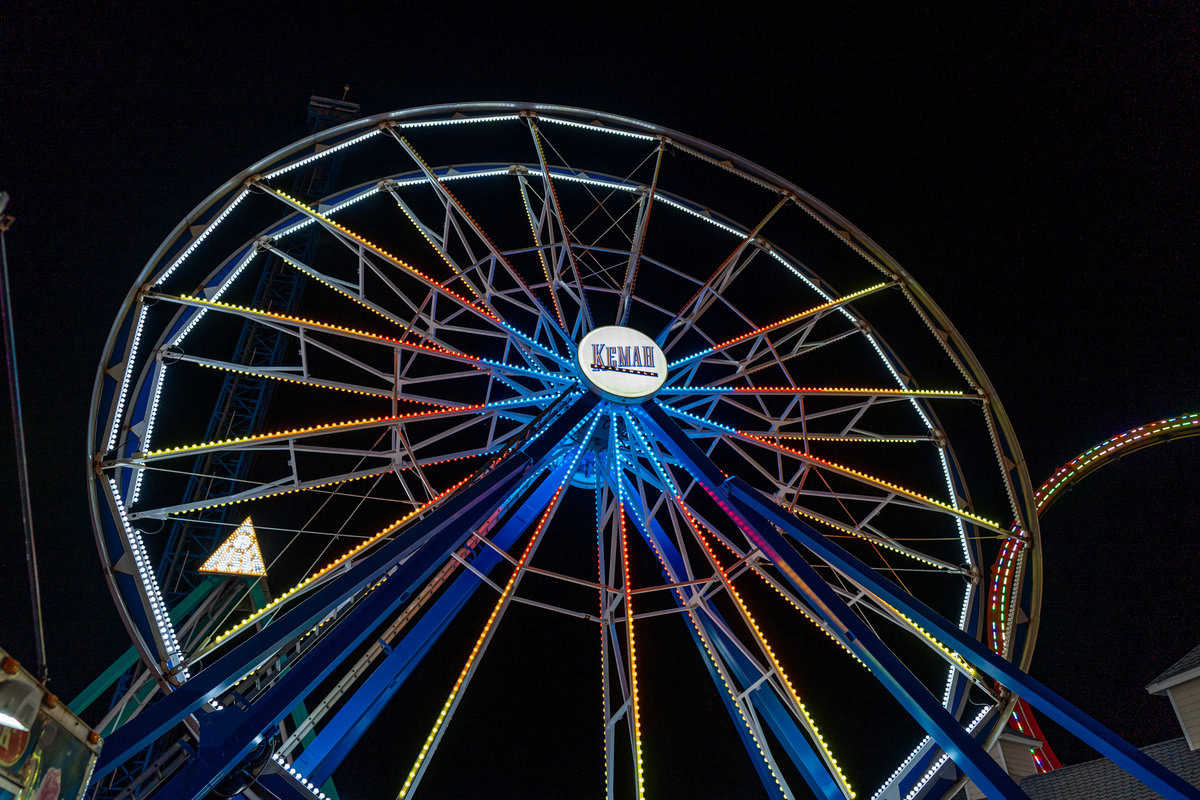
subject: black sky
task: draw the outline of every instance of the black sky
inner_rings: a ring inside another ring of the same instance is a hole
[[[115,10],[17,2],[0,11],[0,189],[10,191],[17,223],[8,235],[53,689],[69,698],[127,645],[101,575],[86,515],[84,434],[87,403],[102,343],[125,292],[158,242],[188,210],[231,174],[302,134],[304,102],[311,93],[340,96],[344,83],[366,113],[454,100],[518,99],[591,107],[660,123],[715,142],[790,178],[840,211],[891,252],[943,307],[975,351],[1009,411],[1036,483],[1072,454],[1134,424],[1200,408],[1196,215],[1198,19],[1194,4],[1037,5],[1039,9],[906,11],[881,18],[866,8],[834,20],[797,5],[787,17],[771,17],[766,7],[593,9],[393,7],[384,16],[361,16],[345,6],[315,15],[298,5],[201,6],[165,17],[163,7]],[[1195,609],[1200,606],[1200,441],[1193,439],[1136,455],[1106,469],[1060,503],[1045,519],[1045,608],[1033,673],[1140,746],[1178,735],[1167,701],[1145,696],[1142,686],[1200,639]],[[3,526],[0,644],[32,663],[10,437],[5,423],[0,502],[12,510]],[[1050,739],[1066,762],[1091,757],[1087,748],[1060,734]]]

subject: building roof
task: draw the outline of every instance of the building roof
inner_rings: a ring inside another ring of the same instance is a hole
[[[1173,686],[1196,677],[1200,677],[1200,645],[1197,645],[1150,683],[1146,690],[1152,694],[1158,694]]]
[[[1019,785],[1031,800],[1095,800],[1100,797],[1109,800],[1158,800],[1162,797],[1143,785],[1111,761],[1103,758],[1061,768],[1047,773],[1028,776]],[[1143,748],[1143,752],[1195,787],[1200,788],[1200,751],[1191,751],[1184,738],[1180,737]]]

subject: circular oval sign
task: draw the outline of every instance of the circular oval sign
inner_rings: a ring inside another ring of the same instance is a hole
[[[667,376],[667,362],[662,350],[651,338],[636,330],[621,326],[603,326],[588,333],[579,344],[578,361],[585,377],[602,393],[621,399],[639,399],[651,395],[663,385]]]

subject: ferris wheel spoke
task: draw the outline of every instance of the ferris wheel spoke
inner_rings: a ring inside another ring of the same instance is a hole
[[[644,540],[653,551],[671,588],[671,592],[686,621],[689,632],[753,764],[769,794],[791,800],[793,795],[778,766],[754,714],[752,696],[767,677],[761,668],[748,668],[747,663],[754,664],[738,639],[732,635],[718,642],[718,634],[711,626],[720,620],[705,603],[702,615],[692,598],[699,599],[694,586],[711,581],[684,581],[683,576],[686,569],[680,555],[642,504],[635,504],[630,517]],[[807,762],[802,754],[808,743],[797,739],[801,735],[788,727],[791,719],[784,710],[782,720],[778,714],[770,718],[776,734],[793,748],[788,753],[813,787],[822,785],[821,776],[813,771],[818,758],[810,749]],[[612,484],[623,484],[628,495],[637,496],[638,492],[623,474],[609,473],[606,477]],[[828,777],[829,786],[822,796],[831,799],[844,797]],[[759,699],[767,705],[774,695]],[[729,658],[739,658],[744,660],[730,664]]]
[[[569,229],[564,217],[542,144],[542,136],[536,123],[532,117],[526,117],[526,122],[531,135],[541,169],[546,197],[550,200],[560,235],[559,244],[567,259],[577,288],[580,312],[584,326],[584,333],[596,327],[587,300],[585,287],[580,275],[578,265],[571,245]]]
[[[502,590],[439,714],[397,796],[397,800],[409,797],[414,793],[433,753],[442,739],[446,726],[460,703],[468,683],[475,673],[482,656],[493,639],[496,626],[511,603],[525,570],[525,566],[536,552],[550,521],[559,507],[566,487],[600,417],[595,411],[580,444],[567,462],[557,489],[545,509],[506,584]]]
[[[506,363],[432,345],[423,345],[356,329],[275,312],[193,297],[151,293],[155,298],[165,301],[218,311],[268,324],[283,325],[295,330],[290,332],[307,343],[318,346],[312,338],[305,339],[302,332],[309,331],[378,345],[408,352],[471,365],[484,373],[491,373],[507,381],[509,375],[522,376],[563,384],[573,382],[573,378],[546,370]],[[381,377],[392,378],[381,371],[371,368],[327,345],[322,348]],[[529,391],[510,381],[510,387],[522,391]]]
[[[615,324],[624,326],[628,321],[632,295],[636,281],[638,265],[644,243],[659,177],[665,144],[661,140],[658,145],[656,159],[651,182],[643,201],[634,231],[634,240],[632,245],[627,269],[620,296]]]
[[[746,333],[725,340],[686,356],[677,359],[669,363],[669,369],[675,369],[714,354],[722,352],[733,346],[755,339],[776,330],[812,317],[817,314],[841,307],[862,298],[897,285],[895,282],[881,282],[844,296],[834,299],[800,312],[760,326]]]
[[[400,195],[393,180],[386,189],[402,211],[441,258],[479,300],[498,317],[503,318],[492,298],[502,298],[519,310],[536,318],[535,329],[531,338],[538,342],[541,330],[545,327],[548,340],[553,344],[555,335],[551,322],[544,317],[541,309],[521,301],[514,295],[525,290],[523,286],[507,293],[495,285],[493,277],[483,271],[483,265],[489,259],[477,260],[469,241],[458,220],[450,211],[452,206],[448,203],[444,205],[445,221],[442,234],[438,234],[424,224]],[[451,230],[458,234],[459,241],[467,252],[471,266],[464,269],[450,253],[448,240]],[[535,358],[520,337],[508,335],[509,344],[517,344],[517,351],[531,364],[535,363]],[[475,271],[485,283],[487,290],[486,295],[471,280],[468,274]],[[495,264],[495,256],[489,254],[490,261]]]
[[[235,449],[246,449],[273,443],[290,442],[329,434],[391,426],[396,424],[456,417],[464,415],[474,416],[507,407],[554,401],[560,393],[546,393],[523,398],[518,398],[453,409],[444,409],[326,423],[299,428],[257,434],[159,449],[137,454],[131,459],[119,462],[143,464],[166,458],[172,458],[204,452]]]
[[[389,128],[389,132],[421,170],[429,184],[446,206],[448,216],[451,205],[510,278],[521,290],[531,304],[553,329],[560,334],[563,343],[568,344],[571,340],[568,334],[556,325],[554,319],[546,310],[520,275],[508,261],[492,239],[458,199],[430,167],[407,139]],[[540,343],[536,343],[539,348],[543,347]],[[536,342],[526,341],[532,345]]]
[[[782,197],[746,235],[709,277],[672,317],[670,322],[655,338],[665,351],[670,351],[708,309],[720,298],[721,294],[748,265],[758,250],[752,250],[750,258],[742,260],[742,255],[758,236],[762,229],[786,203],[786,197]],[[674,335],[668,343],[667,338],[673,331]]]
[[[725,438],[735,439],[757,445],[762,449],[787,456],[824,470],[838,474],[857,482],[902,495],[929,510],[954,516],[997,533],[1007,535],[1007,531],[992,521],[970,512],[858,470],[843,466],[835,462],[771,442],[765,437],[753,436],[740,431],[713,423],[659,402],[658,406],[670,415],[683,420],[694,426],[702,426],[721,433]]]
[[[530,202],[527,181],[523,175],[517,175],[517,184],[523,206],[533,239],[535,248],[546,284],[546,288],[551,297],[553,306],[561,329],[565,331],[568,327],[558,295],[557,271],[553,277],[542,243],[539,232],[542,225],[542,217],[536,219]]]

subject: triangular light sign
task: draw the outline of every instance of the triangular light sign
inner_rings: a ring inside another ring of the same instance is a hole
[[[198,572],[253,576],[266,576],[266,569],[251,518],[247,517],[201,566]]]

